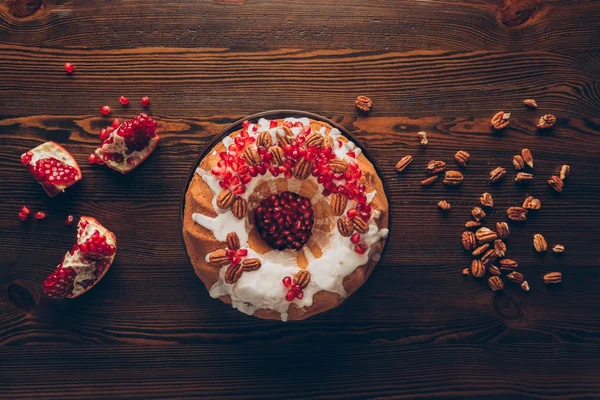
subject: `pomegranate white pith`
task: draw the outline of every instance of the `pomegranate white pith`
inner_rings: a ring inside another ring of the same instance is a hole
[[[99,223],[94,217],[81,217],[77,227],[77,240],[74,246],[65,255],[61,263],[48,277],[43,284],[43,290],[50,298],[75,298],[88,291],[104,277],[114,260],[116,253],[116,236]]]
[[[71,154],[61,146],[54,142],[48,141],[21,155],[21,161],[28,169],[50,197],[56,196],[81,179],[82,175],[79,166]]]
[[[101,164],[105,164],[110,168],[125,174],[130,172],[142,163],[146,158],[150,156],[156,147],[160,139],[159,135],[156,132],[156,122],[146,114],[142,113],[134,118],[120,124],[117,128],[110,132],[104,140],[101,146],[95,150],[94,157],[89,161]]]

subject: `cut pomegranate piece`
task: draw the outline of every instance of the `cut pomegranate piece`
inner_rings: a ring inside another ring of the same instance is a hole
[[[64,191],[82,178],[81,171],[77,163],[70,153],[61,146],[53,142],[48,141],[25,153],[21,157],[21,162],[27,167],[34,177],[42,186],[49,196],[53,197]]]
[[[110,168],[125,174],[131,171],[141,164],[152,153],[156,147],[160,138],[156,133],[156,122],[144,113],[142,113],[132,119],[124,122],[112,131],[109,131],[108,137],[104,140],[101,146],[94,151],[98,159],[101,160]]]
[[[312,205],[309,199],[292,192],[287,191],[277,194],[273,194],[262,201],[255,211],[255,220],[257,228],[262,238],[274,249],[281,250],[288,248],[295,250],[300,250],[311,236],[314,222],[314,215]]]
[[[66,253],[58,267],[48,276],[43,285],[44,292],[51,298],[75,298],[88,291],[99,282],[102,277],[106,274],[114,259],[116,251],[116,239],[113,233],[109,231],[95,219],[91,217],[81,217],[77,229],[77,243]],[[103,243],[93,252],[88,249],[97,242]],[[83,251],[83,246],[87,246],[87,251]]]

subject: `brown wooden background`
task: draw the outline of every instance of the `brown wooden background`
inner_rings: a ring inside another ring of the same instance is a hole
[[[112,0],[2,0],[0,10],[0,399],[54,398],[67,399],[233,398],[442,397],[508,398],[600,397],[600,299],[599,290],[600,156],[600,2],[590,0],[422,1],[224,0],[218,1]],[[210,298],[188,262],[180,235],[179,205],[187,173],[203,146],[232,120],[257,112],[280,108],[302,109],[333,118],[358,137],[376,160],[389,189],[393,218],[388,249],[370,280],[339,308],[301,323],[267,322],[248,317]],[[461,250],[459,237],[470,210],[487,186],[487,172],[497,166],[510,167],[511,157],[527,146],[535,157],[535,181],[521,188],[508,179],[491,190],[497,205],[487,222],[501,221],[508,206],[520,204],[528,193],[542,199],[543,209],[523,225],[514,225],[508,253],[518,261],[532,288],[528,294],[509,284],[501,295],[459,273],[469,259]],[[117,234],[120,249],[113,269],[91,293],[73,301],[58,304],[41,298],[41,284],[73,242],[74,230],[62,225],[67,214],[95,216]],[[140,111],[138,100],[145,94],[153,99],[149,112],[158,120],[163,139],[153,157],[127,177],[86,163],[87,156],[99,142],[96,132],[110,121],[97,112],[104,103],[113,107],[112,117],[128,118]],[[59,198],[49,199],[19,163],[19,154],[48,139],[64,144],[82,164],[84,180]],[[472,153],[463,187],[449,191],[440,184],[424,190],[419,184],[429,159],[451,160],[459,148]],[[533,254],[531,239],[538,232],[568,248],[563,257]],[[573,168],[562,195],[554,194],[544,182],[564,162]],[[512,125],[500,135],[489,132],[488,119],[498,110],[513,112]],[[22,203],[49,213],[46,221],[20,223],[16,216]],[[535,134],[535,120],[547,111],[560,117],[555,130],[545,135]],[[370,117],[358,116],[352,102],[359,93],[370,96],[376,102]],[[541,275],[552,270],[563,271],[564,283],[557,287],[544,287]],[[403,176],[394,171],[395,161],[407,153],[416,159]],[[429,132],[430,147],[421,150],[415,135],[419,129]],[[453,209],[444,217],[434,206],[441,198],[452,202]],[[536,98],[541,109],[528,111],[521,103],[524,98]],[[66,61],[76,64],[76,74],[68,77],[61,68]],[[117,101],[121,94],[130,97],[132,106],[124,110]]]

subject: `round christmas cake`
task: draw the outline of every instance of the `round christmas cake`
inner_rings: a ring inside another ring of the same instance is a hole
[[[244,313],[266,319],[299,320],[330,309],[338,305],[364,283],[380,258],[388,232],[388,204],[383,185],[373,165],[356,145],[345,137],[338,129],[323,121],[303,117],[268,120],[263,117],[254,123],[245,120],[241,127],[216,144],[200,162],[188,187],[183,213],[183,234],[188,254],[196,273],[209,290],[210,295],[232,305]]]

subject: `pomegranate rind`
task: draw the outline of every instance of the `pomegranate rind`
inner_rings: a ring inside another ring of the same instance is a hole
[[[78,297],[92,289],[107,273],[114,260],[116,253],[116,236],[92,217],[82,216],[77,227],[77,237],[76,244],[79,245],[85,242],[94,231],[98,230],[101,234],[107,238],[107,243],[111,244],[115,247],[115,251],[112,256],[103,258],[97,260],[87,259],[80,250],[70,251],[66,252],[61,263],[57,267],[48,277],[45,281],[43,287],[44,291],[47,296],[55,299],[62,298],[67,298],[72,299]],[[72,285],[72,289],[70,293],[65,293],[60,296],[56,296],[52,287],[48,287],[47,284],[61,268],[71,268],[77,273],[73,282],[60,282],[61,285]],[[96,274],[95,272],[99,266],[102,266],[100,273]]]
[[[35,178],[32,170],[35,166],[36,162],[43,159],[53,157],[71,167],[76,169],[77,173],[75,180],[66,184],[56,185],[50,185],[36,179],[37,182],[42,186],[44,190],[51,198],[65,191],[69,187],[81,180],[82,176],[81,170],[78,164],[71,154],[62,146],[52,141],[48,141],[30,150],[33,155],[29,163],[25,164]],[[21,156],[24,157],[26,153]]]

